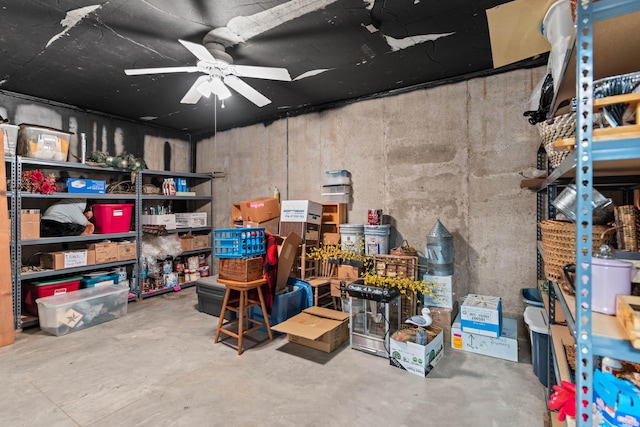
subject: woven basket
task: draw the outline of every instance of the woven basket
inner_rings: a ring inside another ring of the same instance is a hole
[[[564,265],[575,263],[576,242],[575,233],[576,224],[566,221],[550,220],[546,220],[539,223],[542,233],[542,244],[544,263],[544,270],[546,278],[551,281],[561,284],[565,284],[565,278],[563,272]],[[592,225],[592,251],[597,251],[600,246],[604,244],[612,244],[614,239],[613,233],[608,233],[602,236],[600,235],[611,228],[605,225]]]
[[[640,228],[640,214],[637,208],[632,205],[624,205],[622,206],[616,206],[614,210],[617,229],[617,238],[618,250],[625,251],[637,252],[640,246],[638,240]]]
[[[558,150],[554,149],[553,145],[557,140],[576,136],[576,113],[572,112],[566,114],[560,115],[544,122],[539,123],[536,125],[542,140],[542,144],[547,154],[551,167],[556,168],[566,158],[569,153],[567,150]]]

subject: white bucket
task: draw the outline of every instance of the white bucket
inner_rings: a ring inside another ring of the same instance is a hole
[[[364,234],[364,226],[361,224],[340,224],[341,251],[361,254],[364,252],[363,246]]]
[[[370,256],[382,254],[389,254],[389,243],[390,227],[389,223],[384,225],[364,225],[364,237],[366,254]]]

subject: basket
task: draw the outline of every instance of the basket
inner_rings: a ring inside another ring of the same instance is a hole
[[[557,140],[576,136],[576,112],[572,112],[554,117],[552,119],[536,124],[542,140],[542,144],[546,152],[552,168],[558,167],[570,152],[566,150],[557,150],[552,146]]]
[[[249,258],[258,256],[266,253],[266,236],[264,228],[231,228],[227,229],[220,229],[214,230],[214,256],[217,258]]]
[[[573,222],[553,220],[546,220],[539,223],[542,234],[542,245],[544,264],[544,269],[545,277],[549,280],[561,284],[565,282],[563,271],[564,265],[575,263],[576,241],[575,234],[576,226]],[[611,228],[604,225],[592,225],[592,251],[597,251],[600,246],[604,244],[612,244],[614,239],[613,233],[607,233],[603,236],[604,232]]]
[[[625,251],[637,252],[640,246],[638,243],[638,239],[640,227],[640,215],[638,209],[632,205],[624,205],[622,206],[617,206],[614,208],[617,233],[617,238],[618,250]]]

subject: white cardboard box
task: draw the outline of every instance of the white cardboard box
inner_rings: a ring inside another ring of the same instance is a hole
[[[518,362],[517,320],[513,319],[505,318],[503,320],[502,332],[500,338],[491,337],[465,332],[461,330],[460,313],[456,318],[451,329],[451,344],[452,348],[474,353],[508,360]]]
[[[281,209],[280,222],[304,222],[321,225],[322,215],[322,204],[308,200],[287,200],[281,202]]]
[[[178,213],[174,214],[176,221],[176,227],[180,228],[199,227],[207,227],[207,212],[192,212],[190,213]]]
[[[460,308],[461,327],[462,331],[496,338],[501,336],[502,320],[502,316],[501,297],[485,296],[473,294],[469,294],[464,299]]]
[[[397,341],[392,338],[390,339],[389,356],[390,365],[404,370],[417,376],[426,377],[431,371],[436,364],[440,361],[444,354],[443,347],[443,330],[437,327],[439,331],[438,335],[425,346],[410,342],[405,342]]]
[[[433,293],[428,292],[424,294],[424,306],[431,306],[447,308],[453,308],[454,296],[455,295],[453,277],[452,275],[446,276],[436,276],[425,274],[422,280],[429,282],[435,282],[435,288]]]
[[[176,229],[176,219],[175,214],[150,215],[149,215],[142,214],[141,217],[141,223],[144,225],[165,225],[166,230],[171,230]]]

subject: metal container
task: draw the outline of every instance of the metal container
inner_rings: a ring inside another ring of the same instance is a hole
[[[577,202],[577,190],[575,184],[570,184],[552,201],[552,205],[569,219],[574,222],[576,221]],[[614,210],[614,206],[611,199],[605,197],[593,188],[592,199],[593,224],[601,225],[605,224],[613,219]]]
[[[427,235],[427,243],[425,251],[425,256],[427,260],[427,274],[435,276],[449,276],[453,274],[454,256],[453,236],[449,232],[443,225],[438,218],[436,224],[433,228]]]

